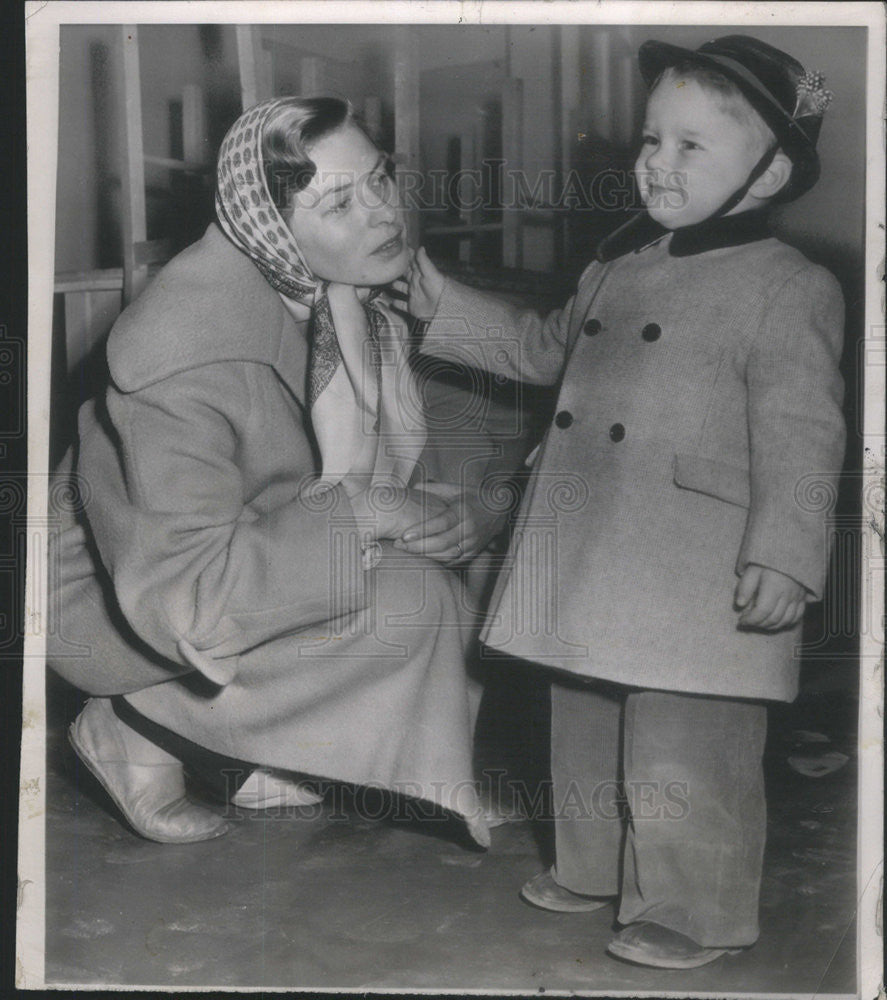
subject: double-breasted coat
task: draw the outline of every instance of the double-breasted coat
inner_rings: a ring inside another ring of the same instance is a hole
[[[384,547],[381,562],[371,568],[361,548],[361,529],[340,486],[319,496],[306,490],[318,473],[318,457],[306,404],[307,326],[296,322],[250,260],[211,225],[203,239],[175,258],[116,322],[108,341],[109,388],[80,410],[78,443],[65,462],[80,491],[80,504],[63,504],[63,530],[51,538],[48,663],[67,680],[93,695],[125,694],[132,706],[153,720],[211,750],[247,761],[360,784],[379,784],[469,815],[476,806],[471,761],[472,710],[463,658],[471,628],[455,574],[430,560]],[[478,441],[470,476],[479,476],[498,450],[475,425]],[[438,455],[424,472],[432,477],[449,464]],[[483,842],[486,830],[478,819],[473,831]]]
[[[844,452],[843,385],[838,366],[843,334],[843,303],[836,279],[795,250],[766,234],[756,214],[722,219],[694,240],[671,234],[588,267],[568,305],[544,319],[448,281],[422,349],[536,383],[561,383],[554,420],[541,445],[482,638],[496,650],[578,674],[633,686],[738,698],[792,699],[797,692],[799,627],[774,634],[739,629],[734,594],[739,574],[751,563],[773,568],[802,583],[813,600],[822,597],[829,553],[827,518]]]

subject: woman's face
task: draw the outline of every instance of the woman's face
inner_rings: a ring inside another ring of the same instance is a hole
[[[385,285],[404,273],[409,255],[396,187],[386,170],[386,158],[358,127],[347,124],[318,140],[307,152],[317,168],[310,184],[295,196],[287,221],[309,267],[318,278],[359,286]]]

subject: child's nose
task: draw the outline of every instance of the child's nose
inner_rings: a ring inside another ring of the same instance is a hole
[[[667,168],[669,165],[669,159],[664,147],[660,144],[651,149],[645,159],[644,164],[647,170],[653,171]]]

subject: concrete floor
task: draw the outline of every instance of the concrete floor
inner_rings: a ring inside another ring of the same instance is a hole
[[[737,992],[814,994],[855,992],[855,705],[852,691],[814,685],[796,704],[773,710],[766,766],[771,819],[761,906],[763,936],[753,950],[698,970],[666,973],[616,962],[603,953],[615,920],[612,908],[581,915],[549,914],[520,902],[517,891],[548,860],[550,829],[545,823],[516,823],[494,830],[491,850],[474,850],[453,822],[402,823],[361,818],[346,790],[332,788],[323,808],[283,816],[245,813],[226,837],[202,845],[162,846],[138,838],[119,822],[103,792],[73,757],[64,739],[64,725],[78,708],[77,695],[56,685],[51,693],[48,762],[46,979],[48,983],[180,987],[271,987],[352,990],[487,990],[495,992]],[[511,715],[501,755],[534,779],[544,772],[544,741],[540,721]],[[819,778],[804,777],[787,764],[791,754],[838,749],[851,759],[839,770]],[[829,744],[803,743],[805,731],[826,736]],[[540,704],[538,682],[527,681],[534,704]],[[488,731],[502,738],[502,721]]]

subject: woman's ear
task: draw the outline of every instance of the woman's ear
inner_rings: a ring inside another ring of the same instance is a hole
[[[786,154],[780,149],[775,154],[769,166],[760,177],[751,186],[749,193],[760,200],[771,200],[789,181],[793,168],[793,164]]]

